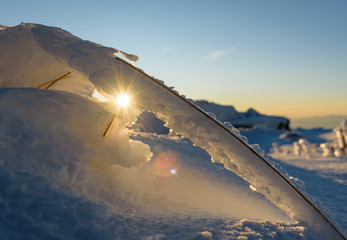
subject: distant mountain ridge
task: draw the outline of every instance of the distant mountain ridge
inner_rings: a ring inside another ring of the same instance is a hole
[[[257,125],[261,125],[268,128],[275,129],[284,129],[288,130],[290,121],[287,118],[278,116],[271,116],[265,115],[258,113],[255,109],[251,108],[246,112],[242,113],[235,110],[234,106],[229,106],[221,105],[210,102],[203,100],[195,101],[195,103],[205,111],[214,113],[219,121],[224,122],[228,122],[232,123],[235,127],[240,128],[251,128]]]
[[[330,115],[326,116],[315,116],[303,118],[294,118],[290,119],[291,123],[291,127],[296,128],[300,127],[303,128],[309,129],[310,128],[319,128],[319,127],[323,128],[327,128],[329,129],[337,127],[341,122],[342,120],[347,119],[347,115]]]
[[[284,130],[289,130],[289,124],[290,122],[288,118],[277,116],[270,116],[261,114],[252,108],[251,108],[246,112],[238,112],[233,106],[229,106],[223,105],[218,104],[204,100],[199,100],[194,102],[199,107],[213,116],[222,123],[226,122],[230,122],[234,127],[239,128],[252,128],[256,126],[261,126],[269,129]],[[137,128],[141,131],[146,132],[153,132],[159,134],[169,134],[169,129],[164,126],[164,122],[158,119],[153,113],[149,112],[144,112],[139,115],[137,120],[133,127]]]

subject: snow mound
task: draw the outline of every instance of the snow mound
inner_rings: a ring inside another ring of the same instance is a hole
[[[119,52],[118,49],[106,47],[100,45],[89,41],[85,41],[74,36],[70,33],[62,29],[53,27],[48,27],[43,25],[22,23],[21,25],[5,29],[0,32],[0,50],[3,56],[0,60],[0,87],[36,87],[47,81],[55,79],[68,72],[72,72],[70,78],[55,85],[55,89],[59,89],[82,95],[86,95],[95,84],[101,89],[113,85],[114,77],[117,72],[122,72],[114,64],[114,54]],[[135,57],[130,57],[133,62]],[[125,55],[129,55],[121,51]]]

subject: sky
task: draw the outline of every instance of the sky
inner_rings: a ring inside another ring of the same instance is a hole
[[[58,1],[37,0],[29,1],[12,0],[0,2],[0,24],[14,26],[24,22],[36,23],[63,28],[78,37],[138,55],[140,59],[135,65],[150,75],[165,81],[166,85],[173,86],[182,94],[194,99],[205,99],[219,104],[232,105],[239,111],[245,111],[251,107],[264,114],[284,116],[290,118],[305,118],[313,116],[340,115],[347,115],[347,0],[293,0],[289,1],[275,0],[231,0],[227,1],[185,0],[168,1],[164,0],[130,1],[105,0],[93,1],[62,0]]]

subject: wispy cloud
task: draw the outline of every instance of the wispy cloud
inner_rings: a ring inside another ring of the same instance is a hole
[[[226,56],[234,53],[236,51],[233,49],[227,49],[223,50],[218,50],[210,52],[208,55],[203,57],[204,59],[208,59],[213,60]]]

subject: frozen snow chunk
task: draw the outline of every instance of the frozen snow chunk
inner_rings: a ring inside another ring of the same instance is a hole
[[[215,120],[217,120],[217,119],[216,115],[212,112],[207,112],[208,116],[209,116]]]
[[[119,51],[121,54],[122,55],[127,59],[130,61],[134,62],[138,61],[139,57],[138,56],[133,54],[129,54],[125,52],[121,51]]]
[[[204,239],[208,240],[209,239],[213,239],[213,234],[209,231],[202,231],[204,232],[200,232],[199,235],[200,238],[198,239]]]
[[[291,176],[290,175],[289,179],[292,184],[300,190],[303,190],[305,186],[305,183],[299,179]]]
[[[230,123],[230,122],[227,121],[222,124],[231,132],[235,135],[235,136],[240,137],[242,136],[239,130]]]
[[[265,151],[262,149],[261,148],[259,145],[260,144],[251,144],[250,147],[257,153],[261,156],[264,157],[265,155]]]
[[[250,185],[249,184],[249,188],[253,191],[256,192],[257,190],[254,186]]]
[[[303,152],[304,156],[308,159],[312,157],[312,151],[314,147],[306,140],[306,139],[303,138],[299,139],[298,143],[300,146]]]
[[[249,141],[248,143],[248,138],[245,136],[240,135],[240,136],[237,137],[240,139],[240,140],[248,145]]]
[[[233,128],[233,126],[230,122],[226,121],[223,123],[224,127],[225,127],[231,131]]]
[[[170,129],[169,132],[168,136],[171,137],[176,137],[179,135],[172,129]]]
[[[322,155],[325,157],[329,157],[334,156],[333,153],[333,148],[328,144],[330,143],[321,143],[320,145],[320,149],[321,147],[323,151]]]
[[[344,154],[341,149],[337,148],[335,148],[334,153],[335,158],[336,157],[340,157],[344,156]]]
[[[286,170],[280,165],[272,159],[267,157],[264,157],[265,160],[279,173],[286,179],[289,180],[290,177]]]
[[[180,95],[178,91],[176,90],[174,90],[172,91],[178,95]]]
[[[164,81],[154,77],[151,77],[158,82],[163,85],[165,85],[165,82]]]

